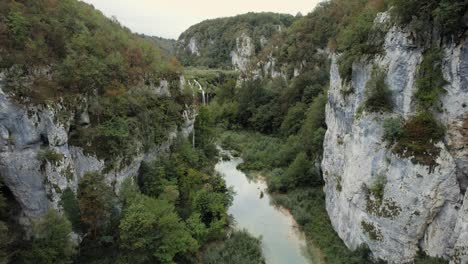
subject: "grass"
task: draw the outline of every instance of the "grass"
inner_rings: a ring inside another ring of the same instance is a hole
[[[331,223],[327,212],[325,208],[325,195],[321,187],[316,187],[312,188],[299,188],[289,191],[285,194],[274,194],[273,197],[275,203],[289,209],[297,222],[301,227],[306,236],[307,240],[309,241],[308,246],[310,247],[311,243],[319,248],[323,254],[326,263],[337,263],[335,264],[346,263],[374,263],[368,258],[369,252],[364,248],[354,251],[349,250],[334,230]],[[309,252],[314,250],[309,248]]]

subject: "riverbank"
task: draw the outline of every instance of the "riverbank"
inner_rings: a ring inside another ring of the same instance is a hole
[[[358,264],[367,263],[373,263],[369,258],[368,250],[362,248],[354,252],[348,249],[334,231],[325,208],[325,196],[321,187],[305,187],[288,190],[287,192],[274,192],[271,196],[274,203],[287,209],[292,215],[300,228],[306,236],[307,246],[306,250],[315,256],[314,263],[354,263]],[[250,173],[252,178],[259,173],[264,176],[267,182],[268,186],[275,185],[275,180],[283,174],[285,169],[278,165],[275,160],[277,155],[285,155],[284,150],[287,143],[278,138],[263,135],[259,133],[254,133],[242,131],[223,131],[220,135],[220,142],[223,147],[227,149],[232,149],[238,152],[245,162],[239,166],[240,169],[257,173]]]
[[[269,187],[268,192],[274,190],[271,195],[274,203],[288,209],[306,236],[308,252],[312,252],[312,256],[319,256],[318,263],[347,264],[359,264],[386,263],[380,260],[374,260],[367,248],[363,246],[354,251],[349,250],[333,229],[327,212],[325,208],[325,196],[322,186],[311,187],[303,186],[282,191],[275,190],[279,180],[283,177],[286,170],[285,164],[279,160],[288,160],[289,150],[294,148],[286,140],[254,132],[221,130],[219,134],[219,141],[223,148],[234,150],[245,162],[238,167],[253,177],[257,174],[264,176]],[[421,254],[413,263],[418,264],[447,264],[445,260],[425,256]]]
[[[295,264],[320,263],[309,261],[310,257],[308,253],[305,236],[299,228],[292,215],[285,209],[274,204],[273,199],[267,192],[267,183],[260,177],[251,178],[237,168],[243,162],[241,158],[230,157],[230,159],[221,159],[215,167],[215,170],[225,179],[227,186],[232,187],[235,193],[233,203],[227,212],[234,217],[234,229],[244,229],[256,237],[261,237],[262,241],[262,250],[267,264],[282,264],[284,263]]]

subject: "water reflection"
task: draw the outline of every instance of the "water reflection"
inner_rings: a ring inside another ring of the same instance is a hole
[[[236,193],[233,204],[229,209],[229,213],[234,217],[236,223],[236,227],[241,229],[245,228],[252,234],[257,237],[261,236],[264,255],[268,264],[298,264],[311,263],[305,256],[305,251],[306,244],[304,236],[299,230],[294,220],[288,211],[271,204],[271,199],[267,192],[267,186],[264,180],[258,179],[250,179],[242,172],[236,168],[243,160],[239,158],[233,158],[229,161],[219,161],[215,168],[225,179],[228,186],[233,186]],[[263,191],[263,197],[260,196]]]

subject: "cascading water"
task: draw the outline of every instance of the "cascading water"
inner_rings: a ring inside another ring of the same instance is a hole
[[[203,88],[200,83],[196,80],[193,81],[199,86],[199,89],[202,93],[202,103],[205,107],[207,103],[207,101],[206,94]]]

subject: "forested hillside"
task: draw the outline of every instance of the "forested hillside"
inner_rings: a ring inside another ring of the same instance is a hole
[[[249,13],[233,17],[221,18],[211,20],[207,20],[191,27],[179,37],[177,48],[177,55],[184,66],[203,66],[213,68],[217,68],[232,69],[232,56],[231,52],[236,49],[236,46],[244,46],[244,43],[239,43],[239,39],[243,34],[250,37],[252,40],[253,49],[249,55],[253,55],[261,51],[271,37],[286,27],[290,26],[295,17],[290,15],[270,13]]]
[[[327,103],[335,104],[334,97],[328,97],[330,74],[336,66],[341,79],[332,81],[343,85],[338,95],[345,98],[340,107],[346,107],[346,97],[355,95],[354,86],[363,80],[353,78],[358,73],[352,67],[384,57],[387,52],[384,45],[386,36],[390,30],[404,30],[411,40],[412,50],[425,52],[420,70],[422,75],[416,85],[419,89],[416,94],[421,106],[420,110],[413,110],[414,117],[402,125],[384,123],[388,130],[385,137],[398,142],[393,151],[402,155],[401,160],[412,156],[405,151],[416,155],[416,159],[424,160],[426,156],[418,157],[418,153],[430,153],[432,146],[424,144],[432,140],[440,140],[444,133],[432,111],[423,110],[435,107],[446,83],[440,73],[441,55],[440,51],[447,43],[460,44],[460,40],[466,37],[468,3],[464,1],[404,1],[362,0],[348,1],[334,0],[321,3],[308,15],[295,19],[290,26],[270,36],[268,42],[249,59],[251,78],[245,78],[236,84],[220,85],[210,106],[211,111],[222,132],[221,140],[223,147],[239,151],[246,162],[241,167],[248,171],[259,171],[267,177],[270,192],[275,194],[277,202],[288,207],[311,240],[320,247],[330,263],[363,263],[370,260],[367,245],[372,245],[372,251],[376,253],[376,246],[385,251],[385,245],[374,242],[379,240],[378,231],[372,230],[373,226],[364,221],[359,228],[371,238],[353,253],[342,243],[328,219],[322,187],[325,181],[333,182],[334,190],[338,193],[344,188],[339,180],[341,175],[325,175],[322,166],[324,138],[327,128],[325,109]],[[386,83],[387,69],[373,71],[364,96],[365,101],[357,110],[355,120],[365,113],[387,113],[393,111],[393,98]],[[218,67],[227,60],[225,55],[236,48],[229,46],[228,51],[222,51],[210,56],[214,61],[206,66]],[[375,184],[369,187],[371,193],[383,198],[385,185],[376,180]],[[212,28],[218,28],[216,21],[206,21],[201,24],[207,34],[212,34]],[[259,74],[265,67],[275,67],[276,75]],[[420,263],[430,263],[423,255],[434,253],[421,249]],[[199,33],[197,42],[202,43],[213,38]],[[345,135],[337,134],[337,147],[345,143]],[[192,53],[192,57],[203,59],[207,55]],[[199,64],[195,59],[184,64],[195,66]],[[333,158],[333,151],[326,154]],[[415,142],[417,136],[413,132],[422,137]],[[189,30],[186,34],[190,36],[193,30]]]
[[[204,245],[225,240],[228,223],[227,211],[233,195],[219,175],[215,175],[213,169],[217,154],[210,131],[213,122],[201,110],[194,124],[192,117],[182,115],[198,105],[198,98],[191,93],[185,93],[180,80],[182,68],[172,53],[171,41],[138,36],[85,3],[73,0],[7,1],[0,2],[0,125],[1,129],[0,182],[0,263],[193,263],[203,256],[202,252],[211,252]],[[234,234],[226,249],[248,241],[254,246],[248,250],[258,253],[255,260],[262,259],[257,239],[241,232]],[[187,136],[194,129],[200,131],[196,141],[188,143]]]
[[[253,13],[204,21],[187,29],[177,41],[135,34],[115,20],[107,18],[88,4],[75,0],[2,0],[0,4],[0,263],[232,263],[265,264],[261,240],[233,227],[236,221],[227,214],[235,193],[215,170],[215,164],[231,157],[219,154],[217,145],[244,159],[239,167],[251,176],[264,175],[273,202],[289,210],[307,238],[306,254],[315,251],[319,263],[465,263],[468,259],[467,129],[468,73],[468,2],[464,0],[331,0],[321,2],[310,14],[294,16],[270,13]]]

